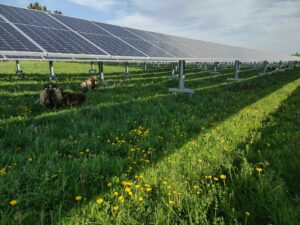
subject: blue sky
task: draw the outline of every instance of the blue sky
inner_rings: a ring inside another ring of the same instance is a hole
[[[300,0],[203,0],[153,0],[149,1],[141,0],[39,0],[38,2],[46,6],[52,11],[56,9],[61,10],[64,15],[104,22],[147,30],[171,34],[203,40],[245,47],[269,51],[286,53],[290,54],[300,50]],[[23,7],[34,1],[25,0],[0,0],[1,3]]]

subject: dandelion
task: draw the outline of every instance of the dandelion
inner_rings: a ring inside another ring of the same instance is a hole
[[[9,202],[9,203],[11,206],[15,206],[17,204],[17,200],[14,199]]]
[[[193,186],[194,189],[198,189],[198,186],[196,185]]]
[[[6,174],[6,168],[2,168],[1,170],[0,168],[0,176],[2,176]]]
[[[145,187],[152,187],[148,184],[144,184]]]
[[[135,188],[138,189],[141,187],[141,186],[137,184],[136,186],[135,184]]]
[[[258,167],[256,167],[256,171],[259,173],[261,173],[263,169]]]
[[[121,195],[118,199],[123,205],[125,201],[124,196]]]
[[[129,193],[128,191],[128,195],[131,196],[134,194],[130,191]]]
[[[90,152],[90,149],[86,149],[86,153]]]
[[[171,205],[175,205],[175,201],[170,200],[169,203]]]
[[[33,160],[32,157],[28,157],[27,161],[28,160],[30,162]]]
[[[113,208],[113,209],[116,213],[119,209],[119,206],[117,205],[116,204]]]
[[[83,153],[81,150],[80,155],[84,155],[84,151]]]
[[[82,196],[78,195],[80,196],[76,196],[75,199],[77,201],[81,201],[82,200]]]
[[[226,175],[222,174],[221,173],[220,177],[223,181],[224,180],[226,179]]]
[[[251,215],[250,212],[246,211],[245,210],[245,215],[248,217]]]
[[[104,201],[104,199],[102,198],[98,198],[96,201],[98,205],[101,205]]]
[[[216,181],[220,180],[216,177],[213,178],[215,182]]]
[[[151,192],[152,190],[152,188],[148,187],[146,189],[147,192]]]
[[[138,201],[139,200],[141,203],[143,201],[143,197],[139,197]]]
[[[211,179],[213,177],[210,175],[204,177],[207,179]]]
[[[116,190],[113,194],[115,197],[119,196],[119,194]]]
[[[166,181],[161,182],[165,185],[169,184],[166,182],[168,181]]]
[[[108,183],[107,186],[108,187],[112,187],[112,183]]]

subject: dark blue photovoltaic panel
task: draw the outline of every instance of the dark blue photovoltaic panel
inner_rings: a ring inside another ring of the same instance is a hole
[[[45,13],[33,10],[30,10],[14,7],[4,5],[0,5],[0,14],[1,14],[7,19],[11,22],[17,24],[24,24],[31,25],[48,27],[61,29],[65,29],[65,27],[55,20],[47,15]]]
[[[0,16],[0,22],[4,22],[4,21]]]
[[[111,55],[118,56],[132,56],[136,57],[141,56],[139,57],[144,57],[146,56],[133,48],[121,41],[117,38],[109,36],[105,36],[93,34],[81,33],[84,37],[91,41],[102,49],[107,52]]]
[[[106,54],[82,38],[71,31],[54,29],[24,25],[18,25],[21,30],[29,36],[42,47],[48,52],[53,53],[59,53],[80,54],[91,54],[106,55]]]
[[[4,22],[0,22],[0,51],[16,51],[37,52],[42,52],[39,48],[32,43],[25,37],[9,24]]]
[[[118,26],[112,25],[96,22],[93,22],[102,28],[106,30],[114,35],[118,37],[124,38],[139,39],[141,39],[137,37],[137,36],[129,32],[123,28]]]
[[[4,59],[4,56],[0,55],[0,59]]]
[[[133,33],[145,40],[149,41],[150,42],[157,42],[162,41],[158,38],[157,38],[150,34],[146,31],[139,30],[130,28],[127,28],[125,27],[126,30],[128,30]]]
[[[85,33],[89,33],[102,35],[111,36],[110,34],[106,32],[102,29],[93,24],[92,22],[85,20],[69,17],[57,15],[51,15],[53,16],[57,19],[62,22],[69,27],[75,31]]]
[[[172,58],[173,56],[167,53],[151,44],[141,39],[135,39],[121,38],[125,41],[133,46],[146,54],[151,57],[167,57]]]
[[[9,55],[5,55],[7,59],[44,59],[40,56],[19,56]]]
[[[169,42],[164,42],[159,38],[151,34],[150,32],[138,30],[130,28],[125,28],[147,41],[169,53],[176,57],[191,57],[179,49],[168,43]]]

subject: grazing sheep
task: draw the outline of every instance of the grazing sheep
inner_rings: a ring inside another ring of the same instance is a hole
[[[63,100],[62,92],[56,85],[48,84],[50,85],[45,85],[43,90],[40,95],[40,105],[45,108],[48,107],[55,107],[55,108],[62,105],[64,103]]]
[[[80,86],[84,91],[91,90],[95,90],[97,85],[97,79],[94,77],[90,77],[90,78],[80,84]]]
[[[63,99],[65,106],[69,106],[80,105],[85,101],[86,97],[87,96],[83,93],[78,93],[66,92],[62,92]]]

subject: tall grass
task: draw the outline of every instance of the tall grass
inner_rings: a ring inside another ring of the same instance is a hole
[[[87,101],[80,107],[42,110],[36,101],[43,84],[48,82],[47,64],[39,62],[22,62],[22,68],[26,75],[24,80],[18,80],[13,73],[14,63],[0,63],[0,152],[0,224],[283,224],[292,225],[299,224],[299,197],[300,183],[297,178],[300,140],[299,126],[300,86],[299,69],[288,71],[283,74],[274,74],[261,77],[257,76],[260,70],[244,70],[241,75],[250,86],[243,90],[238,82],[227,82],[226,78],[233,76],[233,68],[223,69],[221,74],[213,75],[194,66],[187,66],[186,86],[193,88],[197,91],[190,102],[187,95],[167,93],[167,88],[178,86],[178,81],[169,79],[170,69],[168,65],[153,66],[146,70],[136,65],[130,67],[131,77],[122,74],[124,65],[105,65],[106,79],[110,86],[87,93]],[[55,63],[55,69],[59,76],[58,85],[70,90],[79,91],[79,83],[88,77],[89,64]]]

